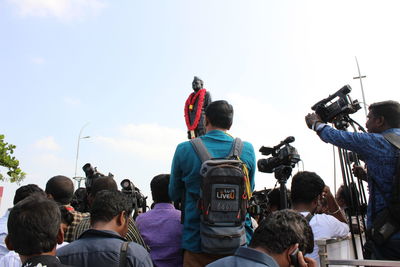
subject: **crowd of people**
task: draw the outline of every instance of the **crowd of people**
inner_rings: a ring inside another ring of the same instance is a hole
[[[290,187],[290,209],[282,209],[277,201],[271,201],[268,213],[264,217],[251,216],[241,208],[254,190],[256,166],[254,149],[250,143],[239,141],[227,133],[233,123],[233,108],[227,101],[215,101],[210,103],[205,111],[205,134],[199,137],[209,157],[222,159],[232,154],[238,156],[212,171],[219,174],[218,183],[212,184],[208,193],[205,180],[213,166],[203,160],[192,141],[183,142],[177,146],[172,162],[171,174],[156,175],[150,183],[153,202],[152,209],[133,218],[132,213],[134,208],[128,195],[118,190],[114,177],[104,176],[95,178],[84,193],[89,212],[80,212],[71,205],[74,194],[73,180],[60,174],[49,179],[44,190],[33,184],[25,185],[16,190],[13,205],[0,220],[0,266],[20,267],[45,266],[144,266],[175,267],[225,266],[314,267],[319,265],[318,248],[314,240],[348,236],[351,228],[342,208],[346,208],[346,185],[337,192],[338,202],[320,175],[310,171],[302,171],[294,174]],[[396,228],[382,241],[375,238],[383,226],[375,222],[387,209],[386,218],[397,227],[396,204],[400,201],[394,198],[399,185],[400,165],[398,142],[400,134],[400,104],[394,100],[370,104],[367,125],[368,133],[352,133],[331,128],[315,113],[306,115],[306,123],[324,141],[360,154],[366,162],[366,169],[355,168],[356,176],[368,180],[369,196],[367,215],[367,247],[371,259],[400,260],[400,229]],[[240,173],[244,173],[243,183],[226,185],[226,165],[238,163]],[[229,250],[212,250],[220,244],[230,244],[235,241],[239,242],[232,253],[225,253]],[[229,215],[233,212],[237,212],[233,226]],[[235,229],[228,239],[225,231]],[[278,195],[276,190],[270,190],[269,196]],[[214,161],[215,166],[219,166],[220,162]],[[82,190],[78,188],[77,193],[82,194]]]

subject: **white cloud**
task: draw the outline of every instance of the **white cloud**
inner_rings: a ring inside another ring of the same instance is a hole
[[[55,17],[62,20],[69,20],[75,18],[79,18],[98,13],[101,9],[105,7],[104,1],[99,0],[9,0],[9,2],[16,6],[18,14],[23,17]]]
[[[68,97],[66,97],[62,100],[64,100],[64,103],[70,106],[75,107],[80,105],[81,103],[80,99]]]
[[[157,124],[129,124],[121,127],[120,132],[122,136],[112,137],[99,136],[94,138],[95,142],[102,144],[117,151],[125,152],[134,154],[140,157],[143,157],[147,159],[162,160],[166,160],[170,161],[176,147],[179,142],[185,141],[186,133],[179,129],[165,127]]]
[[[55,137],[50,136],[41,139],[36,142],[35,142],[34,146],[39,149],[46,150],[48,150],[55,151],[60,149],[60,147],[56,142],[54,138]]]
[[[41,57],[32,57],[31,60],[31,62],[35,64],[40,65],[44,63],[45,63],[45,59]]]

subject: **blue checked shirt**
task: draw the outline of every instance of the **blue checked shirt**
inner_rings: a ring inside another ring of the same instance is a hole
[[[381,134],[373,133],[360,133],[348,132],[334,129],[328,125],[320,124],[316,129],[318,134],[323,141],[334,145],[344,149],[352,151],[360,155],[367,164],[368,172],[368,176],[373,178],[378,183],[380,188],[383,192],[383,195],[376,187],[370,178],[368,179],[369,197],[367,215],[367,227],[370,228],[373,220],[379,212],[387,206],[386,200],[390,201],[392,190],[392,183],[395,173],[397,160],[399,156],[399,150],[387,141],[382,134],[386,133],[394,133],[400,136],[400,128],[394,128],[386,130]],[[396,234],[400,238],[400,234]]]

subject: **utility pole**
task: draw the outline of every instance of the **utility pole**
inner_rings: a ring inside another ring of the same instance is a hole
[[[363,101],[364,106],[365,116],[367,117],[368,112],[367,111],[367,104],[365,98],[365,96],[363,88],[362,79],[368,77],[364,75],[361,75],[361,74],[358,61],[356,56],[355,58],[356,62],[359,76],[355,77],[352,78],[355,79],[359,79],[360,81],[361,88]]]

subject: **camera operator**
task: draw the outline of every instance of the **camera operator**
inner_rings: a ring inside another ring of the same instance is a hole
[[[324,123],[316,113],[308,114],[305,118],[307,124],[309,128],[314,130],[324,142],[330,143],[341,148],[352,151],[359,154],[366,161],[368,172],[368,185],[370,194],[368,203],[367,218],[367,227],[370,231],[373,227],[379,234],[381,229],[372,222],[379,217],[382,217],[380,213],[388,207],[392,194],[393,181],[396,174],[396,164],[399,157],[399,150],[386,139],[384,135],[391,134],[396,136],[400,136],[400,104],[395,101],[384,101],[375,103],[369,106],[369,113],[367,117],[366,127],[369,133],[362,133],[348,132],[334,129]],[[375,259],[396,260],[400,260],[400,233],[398,228],[391,236],[391,238],[381,245],[378,246],[376,241],[370,241],[367,247],[372,254],[371,258]]]

